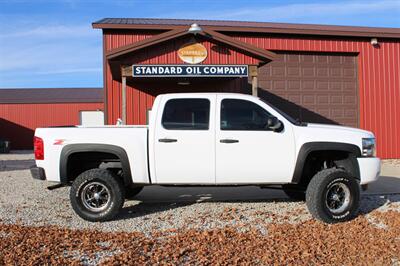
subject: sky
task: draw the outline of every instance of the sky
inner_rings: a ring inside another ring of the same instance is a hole
[[[327,0],[302,1],[288,0],[255,1],[249,0],[206,0],[202,1],[192,0],[34,0],[0,0],[0,88],[37,88],[72,87],[102,87],[102,45],[101,30],[92,29],[91,23],[106,17],[167,18],[183,18],[295,23],[384,27],[400,27],[400,0],[331,1]]]

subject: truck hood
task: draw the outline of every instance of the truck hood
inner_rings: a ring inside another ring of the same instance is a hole
[[[367,137],[374,137],[373,133],[369,131],[364,130],[357,128],[343,126],[333,125],[323,124],[311,123],[307,123],[307,127],[311,128],[312,129],[320,129],[325,130],[340,131],[353,132],[357,134],[364,135]]]
[[[368,131],[355,128],[334,125],[318,124],[309,123],[307,126],[303,126],[294,127],[294,132],[298,150],[304,143],[317,142],[326,142],[343,143],[355,145],[362,149],[362,138],[372,138],[374,137],[373,133]]]

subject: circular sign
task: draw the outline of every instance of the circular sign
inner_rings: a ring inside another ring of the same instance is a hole
[[[202,44],[198,43],[194,43],[194,44],[185,45],[178,50],[178,55],[181,60],[187,63],[192,64],[196,64],[200,63],[206,59],[207,57],[207,50]]]

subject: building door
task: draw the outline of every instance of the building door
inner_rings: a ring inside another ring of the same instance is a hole
[[[359,127],[359,109],[357,71],[357,56],[353,54],[315,53],[283,52],[278,52],[278,58],[259,69],[259,85],[262,89],[259,93],[261,97],[275,105],[292,116],[305,122],[328,123],[333,123],[355,127]]]
[[[162,97],[162,101],[159,106],[159,110],[163,110],[163,114],[157,114],[156,128],[154,134],[154,159],[156,184],[215,184],[215,123],[214,119],[215,115],[215,96],[208,96],[194,95],[189,98],[184,96],[180,97],[175,95],[170,100],[168,95]]]

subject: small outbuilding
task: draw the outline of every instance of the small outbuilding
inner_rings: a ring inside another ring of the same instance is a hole
[[[100,88],[48,88],[44,89],[0,89],[0,139],[10,140],[12,149],[32,149],[33,145],[33,137],[35,129],[39,127],[64,126],[77,125],[95,121],[100,122],[98,117],[103,115],[103,90]]]

